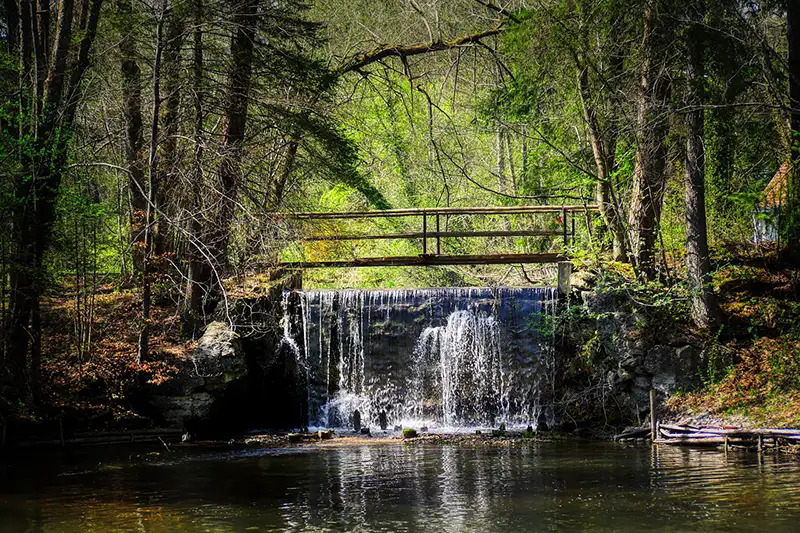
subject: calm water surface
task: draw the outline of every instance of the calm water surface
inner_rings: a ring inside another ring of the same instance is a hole
[[[800,464],[785,457],[767,457],[760,464],[755,454],[724,454],[720,452],[578,443],[550,443],[481,448],[418,446],[388,444],[303,450],[258,450],[224,453],[175,451],[170,454],[148,455],[140,449],[98,450],[48,458],[30,456],[0,461],[0,532],[154,532],[330,531],[537,532],[696,532],[717,531],[800,532]]]

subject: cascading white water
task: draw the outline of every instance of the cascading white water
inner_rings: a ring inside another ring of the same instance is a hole
[[[304,371],[308,392],[308,416],[309,426],[350,427],[354,411],[358,410],[365,425],[376,426],[384,414],[390,426],[398,424],[435,427],[469,427],[502,423],[536,426],[541,414],[541,398],[552,378],[552,340],[549,330],[555,308],[556,290],[547,288],[515,288],[483,289],[457,289],[308,291],[298,294],[300,305],[292,307],[284,294],[284,336]],[[302,331],[292,331],[290,324],[302,322]],[[289,315],[299,312],[299,321]]]

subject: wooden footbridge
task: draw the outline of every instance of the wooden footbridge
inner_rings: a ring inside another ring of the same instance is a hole
[[[332,267],[419,266],[557,263],[568,259],[561,253],[504,253],[469,255],[451,255],[442,253],[442,240],[450,238],[514,237],[549,237],[563,240],[565,248],[576,235],[576,218],[585,217],[588,224],[592,213],[598,210],[597,205],[536,205],[508,207],[457,207],[339,212],[282,212],[270,214],[277,222],[311,222],[361,219],[418,218],[418,230],[398,233],[360,233],[346,234],[338,233],[289,236],[283,240],[297,242],[390,240],[394,239],[421,240],[422,254],[410,256],[369,257],[328,260],[282,262],[281,266],[288,269],[300,269]],[[526,229],[473,231],[442,231],[442,222],[456,216],[505,216],[524,215],[532,222]],[[555,217],[556,224],[551,220],[540,225],[550,229],[537,228],[533,224],[535,217]]]

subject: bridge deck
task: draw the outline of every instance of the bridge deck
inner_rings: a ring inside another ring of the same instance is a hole
[[[429,266],[462,265],[509,264],[555,263],[568,259],[561,254],[551,253],[529,254],[520,253],[516,254],[461,255],[426,255],[358,258],[339,260],[331,260],[296,262],[287,262],[281,263],[282,268],[299,269],[335,267],[365,267],[388,266]]]

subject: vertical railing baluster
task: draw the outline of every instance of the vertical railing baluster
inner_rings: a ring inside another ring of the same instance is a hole
[[[440,237],[440,217],[438,213],[436,215],[436,253],[437,255],[441,255]]]
[[[426,213],[423,212],[422,216],[423,226],[423,255],[427,255],[427,217]]]
[[[571,236],[573,247],[575,244],[575,232],[576,228],[574,212],[571,218]]]

